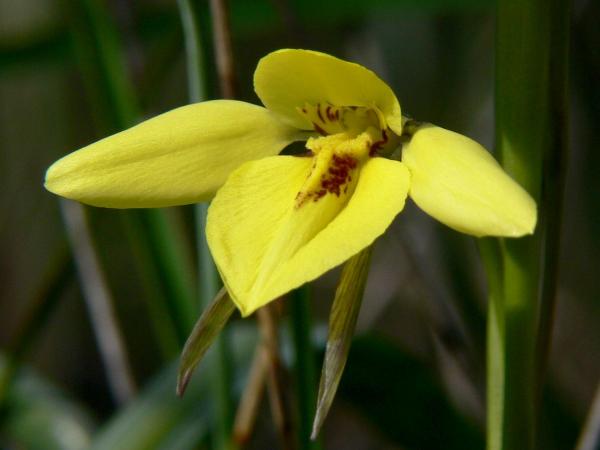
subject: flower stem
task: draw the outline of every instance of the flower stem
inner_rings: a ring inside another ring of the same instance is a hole
[[[231,449],[235,447],[232,437],[232,432],[234,413],[231,388],[232,384],[231,375],[231,355],[227,331],[223,330],[220,336],[216,338],[214,343],[213,358],[210,370],[213,400],[215,407],[216,415],[215,426],[216,430],[213,448],[220,450]],[[200,12],[201,2],[192,0],[178,0],[179,7],[184,33],[190,102],[200,102],[208,98],[205,82],[207,77],[206,70],[204,46],[206,40],[203,36],[200,24]],[[208,208],[208,204],[204,203],[194,206],[197,242],[199,297],[199,309],[203,309],[208,306],[219,290],[220,286],[220,281],[218,273],[207,244],[205,232]]]
[[[541,389],[551,331],[552,312],[554,308],[562,186],[564,175],[564,155],[566,151],[566,75],[569,1],[562,0],[499,0],[498,7],[496,66],[496,145],[503,167],[533,195],[539,206],[539,222],[534,236],[517,240],[505,239],[494,244],[487,240],[483,241],[481,247],[490,283],[490,299],[488,317],[488,450],[531,450],[535,447],[537,418],[540,405]]]

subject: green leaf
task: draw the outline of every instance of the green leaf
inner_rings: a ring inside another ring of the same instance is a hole
[[[361,304],[370,264],[372,245],[353,257],[345,263],[336,292],[330,315],[329,326],[329,333],[319,389],[316,415],[313,424],[312,438],[315,439],[331,406],[345,367]]]
[[[217,295],[210,306],[206,309],[196,323],[185,345],[182,353],[177,385],[177,393],[180,397],[184,394],[187,385],[194,370],[199,363],[210,346],[216,338],[234,311],[235,307],[226,289],[222,288]]]

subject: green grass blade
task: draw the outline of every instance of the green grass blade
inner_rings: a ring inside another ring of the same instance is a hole
[[[319,448],[319,443],[310,440],[311,427],[315,412],[316,384],[315,356],[311,338],[312,333],[310,307],[310,287],[306,285],[291,293],[289,300],[291,315],[290,321],[292,342],[294,354],[294,362],[293,369],[296,393],[294,398],[296,403],[297,425],[299,448],[303,450]]]
[[[529,450],[535,447],[537,422],[541,403],[541,383],[551,328],[557,259],[558,224],[560,220],[560,202],[562,187],[548,189],[556,180],[557,161],[562,161],[566,150],[566,74],[568,23],[569,2],[565,0],[499,0],[496,51],[496,145],[503,167],[531,193],[538,203],[540,220],[534,236],[515,240],[507,239],[500,242],[500,256],[488,255],[486,267],[501,267],[491,273],[488,334],[488,450]],[[489,259],[500,258],[501,263],[490,263]]]

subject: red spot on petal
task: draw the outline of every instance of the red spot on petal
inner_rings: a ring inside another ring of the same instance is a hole
[[[318,116],[321,121],[321,122],[325,123],[325,121],[322,115],[321,110],[320,104],[317,104],[317,108],[316,108]]]
[[[388,136],[386,130],[382,130],[382,138],[379,140],[371,144],[369,152],[369,156],[376,156],[378,151],[381,150],[388,141]]]
[[[343,155],[333,154],[331,161],[330,166],[325,174],[321,178],[320,186],[321,190],[317,193],[316,198],[320,198],[324,195],[323,192],[334,194],[339,197],[343,193],[347,193],[348,183],[352,180],[351,171],[357,167],[358,163],[356,159],[349,155]]]
[[[326,136],[327,134],[328,133],[324,130],[317,124],[313,122],[313,124],[315,131],[316,131],[323,136]]]

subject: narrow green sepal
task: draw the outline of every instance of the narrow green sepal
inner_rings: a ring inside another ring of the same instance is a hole
[[[347,359],[361,304],[370,265],[372,247],[371,245],[347,261],[343,268],[336,291],[329,320],[329,332],[319,389],[316,411],[311,438],[316,438],[325,419],[335,396]]]
[[[183,349],[178,374],[178,378],[176,391],[178,396],[182,396],[193,372],[234,311],[235,307],[226,289],[222,288],[217,295],[209,307],[205,310],[196,323]]]

